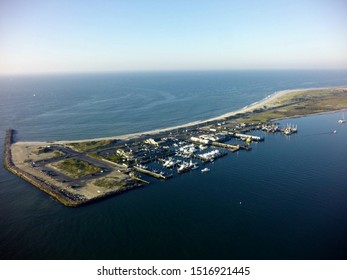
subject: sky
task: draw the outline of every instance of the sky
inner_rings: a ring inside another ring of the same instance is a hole
[[[215,0],[59,0],[0,0],[0,74],[126,71],[213,70],[236,69],[347,69],[347,1],[343,0],[257,0],[229,1]]]

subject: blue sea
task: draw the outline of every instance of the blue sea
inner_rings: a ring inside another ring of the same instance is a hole
[[[299,134],[288,136],[256,132],[266,138],[264,142],[252,144],[252,152],[240,151],[221,158],[208,166],[212,171],[203,174],[197,171],[177,176],[167,181],[152,180],[148,186],[80,208],[66,208],[33,186],[5,170],[0,158],[0,259],[347,259],[347,125],[338,125],[337,120],[342,117],[340,112],[279,121],[298,125]],[[112,73],[51,75],[0,76],[0,153],[3,154],[5,130],[10,127],[18,131],[17,140],[23,141],[62,140],[73,140],[126,134],[177,125],[213,117],[246,106],[280,90],[289,89],[347,85],[347,71],[203,71],[191,72]]]

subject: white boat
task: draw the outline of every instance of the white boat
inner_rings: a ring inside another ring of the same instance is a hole
[[[167,168],[171,168],[175,166],[177,164],[170,158],[164,162],[163,165],[163,166]]]
[[[172,168],[177,164],[173,161],[170,161],[166,166],[168,168]]]
[[[145,165],[137,164],[137,167],[144,169],[148,169],[149,168]]]
[[[192,167],[190,168],[193,170],[200,168],[198,167],[200,166],[194,163]]]
[[[207,149],[207,146],[201,145],[199,145],[199,148],[201,151]]]
[[[341,124],[345,123],[346,121],[344,117],[344,113],[342,113],[342,118],[338,120],[338,123]]]
[[[192,167],[188,164],[190,163],[185,162],[181,162],[183,163],[177,168],[177,172],[180,173],[188,172],[191,168]]]
[[[209,172],[211,170],[209,168],[205,168],[200,171],[202,172]]]
[[[297,126],[291,125],[292,124],[287,124],[287,126],[286,127],[282,129],[282,132],[286,135],[290,135],[297,132]]]

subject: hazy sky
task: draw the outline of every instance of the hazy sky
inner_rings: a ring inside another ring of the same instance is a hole
[[[347,68],[347,0],[291,0],[287,1],[275,0],[271,1],[249,0],[232,1],[206,0],[85,0],[0,0],[0,73],[73,72],[101,71],[158,70],[231,69],[322,69]]]

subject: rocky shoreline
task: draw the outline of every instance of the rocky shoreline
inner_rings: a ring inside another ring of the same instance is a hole
[[[84,205],[89,204],[114,195],[120,194],[125,192],[143,186],[139,184],[129,185],[120,189],[89,199],[82,195],[74,194],[70,192],[65,189],[61,188],[47,182],[42,179],[19,168],[13,163],[12,156],[11,146],[14,142],[14,136],[16,132],[12,129],[7,129],[5,139],[4,160],[4,164],[5,168],[14,174],[30,183],[42,191],[43,191],[64,205],[71,207],[75,207]]]
[[[4,164],[5,168],[14,174],[25,180],[51,196],[66,206],[77,206],[83,204],[87,202],[85,198],[77,196],[68,192],[63,189],[59,189],[55,186],[46,182],[39,178],[15,166],[12,159],[12,155],[11,146],[14,141],[15,130],[9,128],[6,132],[5,143],[5,147]]]

